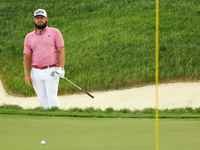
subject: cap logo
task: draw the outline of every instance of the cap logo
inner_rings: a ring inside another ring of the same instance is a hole
[[[40,10],[35,13],[37,14],[45,14],[43,13],[45,12]]]

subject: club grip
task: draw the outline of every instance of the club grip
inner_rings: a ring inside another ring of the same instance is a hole
[[[92,98],[94,98],[94,96],[93,96],[84,90],[82,88],[81,90]]]

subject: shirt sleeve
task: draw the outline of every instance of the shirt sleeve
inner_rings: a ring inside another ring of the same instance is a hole
[[[22,53],[27,54],[32,54],[32,50],[30,46],[28,41],[28,37],[26,35],[24,42],[24,52]]]
[[[58,30],[56,30],[56,37],[55,38],[56,48],[60,47],[64,47],[64,42],[63,37],[60,31]]]

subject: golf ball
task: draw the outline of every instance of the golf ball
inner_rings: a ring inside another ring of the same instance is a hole
[[[43,145],[47,144],[46,143],[46,141],[42,140],[41,143]]]

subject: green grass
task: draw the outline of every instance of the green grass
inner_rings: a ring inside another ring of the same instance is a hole
[[[23,149],[36,150],[56,150],[54,149],[64,150],[68,149],[73,150],[118,150],[124,149],[129,150],[135,149],[140,150],[155,150],[155,119],[118,119],[76,118],[45,117],[29,116],[20,116],[0,115],[1,128],[0,129],[0,148],[8,150],[19,150]],[[198,119],[183,119],[179,120],[171,119],[160,119],[159,122],[159,139],[160,149],[165,150],[175,150],[179,149],[186,150],[186,149],[197,150],[200,148],[199,140],[200,128],[199,130],[200,120]],[[40,143],[41,140],[45,140],[47,144],[43,147]]]
[[[40,7],[46,9],[49,18],[48,25],[59,29],[62,33],[64,38],[66,53],[66,64],[65,62],[66,77],[87,91],[95,91],[111,89],[116,89],[128,87],[139,86],[147,84],[153,84],[155,80],[155,0],[117,0],[113,1],[109,0],[43,0],[36,1],[26,0],[2,0],[0,3],[0,9],[1,13],[0,18],[1,25],[0,48],[0,75],[6,91],[12,94],[27,96],[33,96],[35,93],[32,87],[27,87],[24,81],[23,60],[23,46],[25,35],[34,30],[34,25],[32,20],[33,12]],[[200,76],[200,68],[199,55],[200,43],[199,45],[200,25],[199,21],[200,17],[200,0],[160,0],[159,29],[159,82],[169,82],[173,80],[183,81],[187,80],[194,81],[199,80]],[[80,91],[67,82],[64,81],[59,84],[59,94],[74,93]]]

